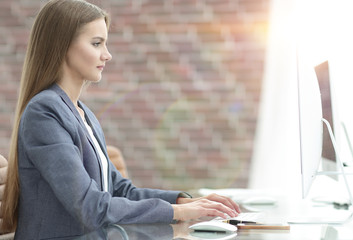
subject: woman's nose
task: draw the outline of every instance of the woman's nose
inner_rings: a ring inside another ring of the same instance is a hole
[[[112,58],[112,56],[106,47],[106,51],[102,54],[102,59],[105,61],[110,61]]]

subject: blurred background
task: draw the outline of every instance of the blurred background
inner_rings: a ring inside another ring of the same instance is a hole
[[[317,7],[318,1],[269,0],[89,0],[107,11],[112,17],[108,47],[114,59],[106,65],[101,83],[90,85],[80,98],[97,116],[105,133],[107,144],[117,146],[123,153],[130,177],[136,186],[185,190],[204,187],[221,188],[272,187],[277,184],[287,185],[287,181],[293,181],[291,173],[299,167],[297,126],[296,87],[295,63],[296,37],[300,34],[297,29],[307,25],[315,12],[331,9]],[[46,1],[30,0],[0,0],[0,153],[7,157],[13,118],[22,66],[29,34],[35,15]],[[319,33],[308,28],[306,40]],[[349,22],[345,19],[337,19],[347,25],[340,25],[346,33]],[[338,0],[334,6],[346,9]],[[305,19],[302,9],[309,10]],[[308,2],[313,2],[310,9]]]
[[[105,132],[107,144],[119,147],[124,155],[130,176],[137,186],[182,189],[201,187],[247,187],[249,169],[252,153],[260,96],[266,45],[269,8],[269,0],[178,0],[174,1],[154,0],[94,0],[90,1],[108,11],[112,18],[108,46],[113,58],[105,68],[101,82],[96,85],[91,85],[83,95],[82,100],[91,108],[98,118]],[[36,14],[45,1],[31,0],[0,0],[0,7],[0,139],[0,153],[7,157],[13,116],[26,46],[31,26]]]

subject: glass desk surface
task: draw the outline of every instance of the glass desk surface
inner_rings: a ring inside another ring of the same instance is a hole
[[[78,240],[100,239],[135,240],[157,240],[180,239],[194,240],[207,239],[229,239],[250,240],[252,239],[269,240],[353,240],[353,220],[341,225],[315,224],[290,224],[290,230],[274,230],[238,229],[236,234],[206,233],[198,233],[189,229],[189,226],[197,222],[211,220],[211,218],[205,218],[203,219],[186,222],[180,222],[173,224],[142,224],[120,225],[112,225],[108,227],[78,238]],[[308,211],[308,202],[299,203],[295,200],[284,198],[278,198],[278,203],[271,207],[267,206],[258,209],[265,214],[265,223],[286,223],[286,219],[294,214],[302,214]],[[332,206],[314,206],[314,212],[329,213],[333,212]],[[339,214],[344,210],[337,210]],[[309,204],[312,208],[311,202]],[[347,213],[353,211],[349,210]]]

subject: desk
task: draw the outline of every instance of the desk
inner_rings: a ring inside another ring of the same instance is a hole
[[[187,228],[198,221],[192,221],[190,222],[181,222],[174,224],[143,224],[121,225],[115,225],[84,236],[77,239],[81,240],[85,239],[101,239],[134,240],[158,240],[181,239],[195,240],[207,238],[201,238],[194,236],[193,232]],[[254,239],[269,240],[353,240],[353,222],[342,225],[313,225],[297,224],[291,225],[291,230],[238,230],[236,237],[229,238],[229,239],[248,240]],[[262,209],[266,216],[267,221],[282,222],[290,215],[297,211],[307,211],[295,201],[291,201],[285,198],[281,198],[276,205],[271,208]],[[323,212],[333,207],[329,206],[327,208],[320,206]],[[218,235],[218,237],[223,237],[225,236]],[[205,221],[210,219],[201,219]],[[216,239],[218,238],[208,238],[210,239]],[[300,207],[301,210],[296,210]],[[213,234],[213,237],[217,236]]]
[[[189,224],[180,223],[172,225],[162,224],[155,224],[125,225],[118,226],[119,228],[114,226],[77,238],[77,240],[98,240],[102,239],[117,240],[158,240],[181,239],[193,240],[208,239],[206,238],[201,238],[194,236],[192,232],[187,228]],[[323,226],[315,225],[311,226],[307,225],[293,225],[289,231],[253,230],[238,230],[237,236],[228,239],[245,240],[250,240],[254,239],[269,240],[352,240],[353,238],[352,226]],[[225,239],[223,235],[218,235],[219,239]],[[215,239],[216,234],[213,234],[213,238],[207,238],[210,239]]]

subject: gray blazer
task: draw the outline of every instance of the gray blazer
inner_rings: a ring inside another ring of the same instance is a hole
[[[103,191],[103,182],[100,160],[92,140],[78,112],[67,95],[57,84],[41,92],[31,99],[22,116],[19,129],[18,144],[20,190],[18,226],[15,235],[15,239],[57,239],[78,236],[113,223],[127,224],[136,223],[173,222],[173,211],[171,203],[175,203],[180,192],[136,188],[128,179],[124,179],[109,160],[109,175],[108,192]],[[103,151],[108,159],[103,132],[96,117],[83,103],[79,103],[85,113],[86,120],[91,127]]]

